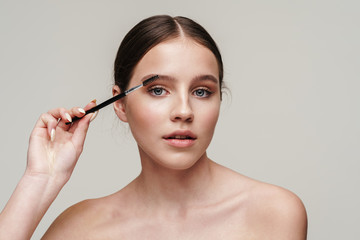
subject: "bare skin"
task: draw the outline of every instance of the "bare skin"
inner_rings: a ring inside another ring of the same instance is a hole
[[[122,121],[127,122],[138,145],[142,169],[140,175],[123,189],[109,196],[97,199],[83,201],[69,208],[56,219],[42,239],[252,239],[301,240],[306,239],[307,223],[305,208],[298,197],[285,189],[256,181],[217,164],[207,157],[206,150],[211,142],[220,111],[220,92],[217,61],[211,51],[190,39],[183,36],[159,44],[146,53],[135,68],[129,86],[138,85],[150,75],[159,74],[159,79],[153,83],[138,90],[114,104],[115,113]],[[82,115],[78,108],[68,110],[59,108],[41,116],[34,129],[30,139],[27,170],[0,216],[0,239],[29,239],[47,209],[70,177],[83,148],[91,116],[87,116],[70,126],[64,124],[73,117]],[[115,85],[113,91],[114,96],[122,91]],[[90,103],[85,109],[91,108],[96,103]]]
[[[67,109],[61,108],[51,110],[47,113],[42,114],[38,120],[31,134],[30,138],[28,151],[27,166],[24,174],[11,197],[0,215],[0,239],[30,239],[37,226],[51,204],[70,177],[80,155],[81,154],[92,114],[87,115],[80,121],[72,125],[64,124],[71,121],[71,118],[75,116],[80,117],[84,116],[84,111],[95,106],[95,102],[90,102],[84,109],[78,108]]]
[[[149,199],[145,196],[139,185],[143,185],[141,175],[121,191],[104,198],[84,201],[66,210],[53,224],[45,235],[43,239],[278,239],[306,239],[306,214],[301,201],[292,193],[284,189],[256,181],[234,172],[206,159],[214,176],[214,181],[210,184],[213,189],[213,196],[199,196],[190,202],[184,202],[184,198],[174,200],[171,204],[159,202],[154,199]],[[179,196],[187,194],[179,190]]]

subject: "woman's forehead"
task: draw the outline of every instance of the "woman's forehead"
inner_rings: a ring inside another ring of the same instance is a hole
[[[217,80],[219,75],[219,67],[214,54],[206,47],[192,40],[175,39],[163,42],[155,46],[147,52],[134,69],[134,76],[138,73],[144,76],[144,74],[155,74],[171,76],[181,71],[181,74],[202,75],[214,75]]]

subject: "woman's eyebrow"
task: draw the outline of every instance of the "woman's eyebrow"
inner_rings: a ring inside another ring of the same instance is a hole
[[[204,74],[206,75],[199,75],[197,76],[192,80],[197,81],[207,81],[209,80],[217,84],[219,83],[218,79],[214,76],[209,74]]]
[[[160,80],[164,80],[168,81],[166,80],[175,81],[176,79],[176,78],[166,75],[154,74],[150,74],[145,76],[141,79],[142,82],[151,77],[152,76],[153,76],[157,75],[158,77],[158,81]]]
[[[160,80],[172,81],[176,81],[177,79],[171,76],[167,75],[158,75]]]
[[[210,74],[203,74],[205,75],[201,75],[195,76],[192,80],[192,81],[197,82],[205,81],[209,81],[213,82],[217,84],[219,83],[218,79],[214,76]],[[142,80],[143,81],[147,79],[152,76],[157,75],[158,75],[158,82],[159,80],[170,81],[177,81],[178,79],[174,77],[168,75],[154,74],[150,74],[143,77]]]

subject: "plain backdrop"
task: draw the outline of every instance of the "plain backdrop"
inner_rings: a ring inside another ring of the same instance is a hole
[[[56,107],[83,106],[95,97],[100,102],[111,96],[113,60],[120,42],[126,33],[138,22],[144,18],[157,14],[184,15],[197,21],[209,31],[218,44],[223,56],[225,68],[225,81],[231,92],[224,97],[221,114],[214,139],[207,154],[217,162],[250,177],[284,187],[296,193],[303,201],[307,210],[309,221],[308,239],[359,239],[360,195],[359,191],[360,175],[360,78],[360,33],[359,0],[322,0],[288,1],[284,0],[220,1],[169,1],[163,0],[141,1],[78,1],[74,0],[52,1],[0,0],[0,101],[1,105],[0,132],[0,208],[3,208],[25,170],[28,139],[31,131],[40,114]],[[84,151],[71,179],[50,208],[32,238],[39,239],[54,219],[68,207],[84,199],[101,197],[119,190],[139,174],[140,164],[136,145],[127,126],[119,121],[110,106],[100,112],[96,120],[91,124]]]

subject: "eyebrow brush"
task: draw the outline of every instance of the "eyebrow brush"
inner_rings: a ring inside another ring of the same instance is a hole
[[[95,112],[108,105],[124,97],[130,93],[138,89],[151,83],[160,77],[157,75],[155,75],[143,81],[142,84],[138,85],[127,90],[115,96],[96,106],[86,111],[84,116],[90,113],[91,113]],[[75,121],[80,119],[82,118],[74,117],[72,122],[67,122],[66,125],[71,124]]]

